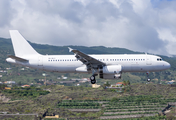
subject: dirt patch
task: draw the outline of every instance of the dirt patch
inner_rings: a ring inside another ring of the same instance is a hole
[[[1,94],[0,95],[0,101],[5,102],[10,102],[8,101],[12,99],[6,97],[5,95]]]

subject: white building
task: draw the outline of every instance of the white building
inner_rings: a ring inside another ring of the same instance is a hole
[[[15,84],[15,81],[5,81],[7,82],[3,82],[6,84]]]

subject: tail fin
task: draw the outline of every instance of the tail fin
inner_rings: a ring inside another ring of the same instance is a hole
[[[14,50],[15,54],[15,56],[16,56],[20,57],[26,55],[35,55],[40,54],[36,52],[33,48],[25,39],[19,32],[18,30],[10,30],[10,32],[9,30],[10,34]]]

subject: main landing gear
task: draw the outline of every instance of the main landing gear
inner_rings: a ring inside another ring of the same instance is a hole
[[[93,75],[90,77],[91,83],[91,84],[95,84],[96,82],[95,75]]]
[[[151,80],[149,77],[149,72],[145,73],[147,74],[147,82],[150,82]]]

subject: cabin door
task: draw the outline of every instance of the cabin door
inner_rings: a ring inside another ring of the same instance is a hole
[[[152,65],[151,58],[151,56],[147,55],[146,56],[146,65]]]

